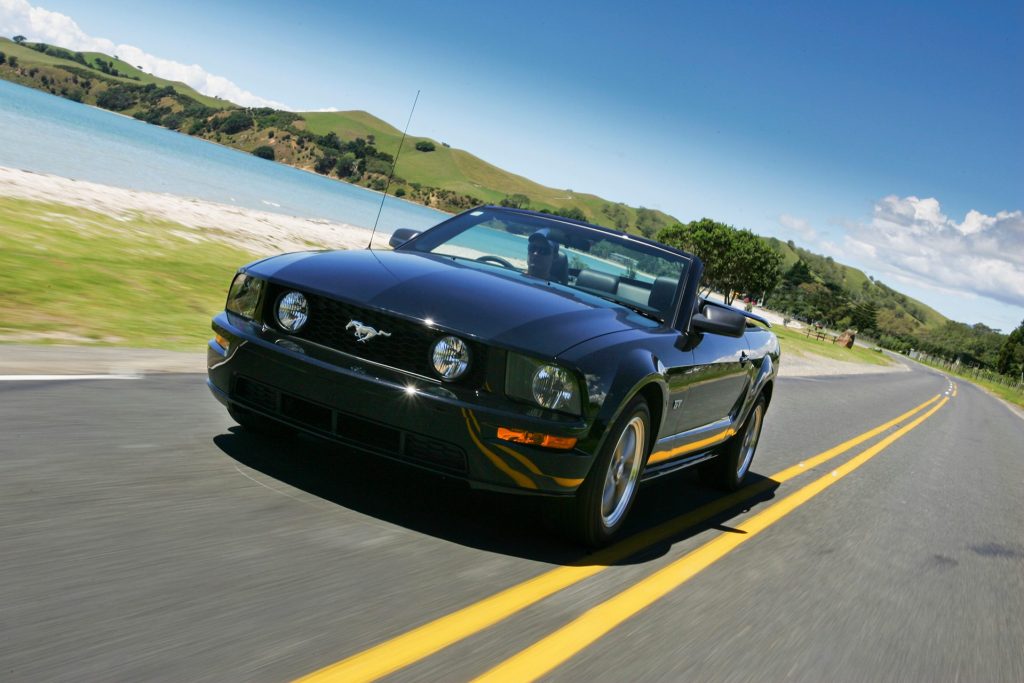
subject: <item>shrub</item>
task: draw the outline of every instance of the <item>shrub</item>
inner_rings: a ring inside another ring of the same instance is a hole
[[[317,173],[327,174],[334,168],[337,163],[337,157],[325,156],[315,162],[314,168]]]
[[[126,86],[116,85],[110,87],[98,96],[97,101],[97,105],[103,108],[115,111],[120,111],[131,107],[135,102],[133,94]]]
[[[16,68],[18,64],[18,60],[16,56],[12,55],[7,58],[7,61],[11,68]]]
[[[500,205],[506,207],[522,209],[528,208],[530,201],[529,197],[518,193],[507,196],[500,201]]]
[[[252,154],[258,157],[272,161],[275,160],[275,153],[273,147],[266,145],[255,148],[252,152]]]
[[[232,112],[229,116],[220,121],[217,127],[219,131],[225,134],[234,134],[252,127],[253,123],[252,117],[242,110],[237,110]]]
[[[416,143],[415,147],[418,151],[425,152],[433,152],[436,148],[433,142],[427,141],[420,141]]]
[[[395,189],[394,195],[397,197],[402,197],[406,195],[406,192],[404,188],[400,187],[399,187]]]
[[[377,158],[367,157],[365,164],[365,170],[369,173],[377,173],[383,175],[389,175],[392,171],[391,164],[383,160]]]
[[[179,130],[185,122],[185,117],[183,113],[179,112],[174,112],[164,116],[160,121],[161,126],[174,130]]]
[[[370,182],[369,186],[373,189],[379,191],[383,191],[387,184],[385,179],[378,177],[374,177]]]
[[[1,50],[0,52],[0,65],[3,65],[6,61],[6,55]]]

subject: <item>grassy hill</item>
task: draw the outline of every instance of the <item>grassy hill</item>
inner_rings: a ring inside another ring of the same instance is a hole
[[[898,337],[917,337],[942,327],[950,321],[945,316],[923,303],[889,287],[879,280],[873,279],[860,270],[835,261],[830,257],[819,255],[797,246],[792,242],[783,242],[774,238],[766,238],[768,245],[779,254],[782,260],[781,271],[785,274],[799,262],[806,264],[815,282],[830,291],[838,293],[838,299],[853,305],[870,305],[876,308],[877,329],[881,333]],[[792,304],[793,300],[785,301],[787,293],[791,300],[794,292],[786,290],[785,279],[778,289],[774,298]],[[848,326],[850,321],[835,321],[842,326]],[[841,310],[841,306],[830,306],[835,310]]]
[[[68,97],[59,91],[62,86],[67,92],[82,91],[82,101],[93,104],[97,92],[89,92],[71,79],[68,74],[80,76],[80,69],[86,69],[105,82],[132,84],[154,84],[160,88],[169,86],[179,93],[209,107],[217,109],[235,108],[239,105],[224,100],[204,95],[184,83],[163,79],[147,73],[124,61],[101,53],[91,52],[76,53],[54,46],[46,46],[48,52],[36,50],[32,46],[45,44],[33,43],[18,44],[6,38],[0,38],[0,50],[9,56],[15,56],[23,69],[37,68],[37,73],[31,76],[22,76],[23,80],[12,78],[7,79],[32,87],[38,87],[42,76],[46,75],[51,83],[56,84],[51,88],[43,88],[52,93]],[[109,64],[108,69],[115,70],[118,75],[102,71],[97,61]],[[59,56],[62,52],[72,56],[81,55],[83,62]],[[68,72],[69,67],[76,72]]]
[[[506,197],[517,194],[530,198],[530,208],[556,211],[579,208],[589,221],[615,226],[617,216],[619,228],[653,233],[659,227],[678,221],[673,217],[657,210],[646,210],[651,227],[644,230],[643,211],[638,223],[638,208],[612,202],[595,195],[548,187],[499,168],[464,150],[450,147],[442,141],[410,135],[406,140],[398,166],[398,174],[408,182],[441,188],[460,194],[474,196],[485,202],[496,204]],[[300,114],[308,131],[321,136],[332,132],[343,139],[372,138],[377,148],[393,156],[397,153],[403,131],[364,111],[304,112]],[[434,151],[424,152],[416,149],[416,144],[421,142],[433,143]]]

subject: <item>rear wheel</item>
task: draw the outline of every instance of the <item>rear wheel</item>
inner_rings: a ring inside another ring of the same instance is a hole
[[[286,436],[294,433],[294,429],[280,422],[276,421],[232,403],[228,407],[229,414],[240,426],[249,431],[267,436]]]
[[[702,478],[706,483],[728,491],[734,491],[741,487],[748,472],[758,444],[767,405],[765,397],[761,394],[755,403],[742,429],[728,441],[720,447],[719,455],[702,466],[700,472]]]
[[[629,404],[615,424],[588,476],[574,499],[571,534],[586,545],[597,547],[607,544],[622,527],[637,494],[640,472],[647,456],[650,419],[650,411],[643,398],[637,397]]]

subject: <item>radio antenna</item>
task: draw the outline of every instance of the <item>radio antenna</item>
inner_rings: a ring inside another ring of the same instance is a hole
[[[416,105],[421,90],[417,90],[411,110],[397,151],[395,157],[381,201],[371,234],[370,240],[367,248],[372,250],[372,243],[385,201],[388,195],[388,190],[392,181],[399,158]]]

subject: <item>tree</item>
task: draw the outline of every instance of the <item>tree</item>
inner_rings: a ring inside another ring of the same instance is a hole
[[[415,143],[415,149],[422,152],[430,152],[435,151],[436,148],[433,142],[423,140]]]
[[[732,273],[736,270],[733,246],[734,228],[707,218],[684,225],[678,223],[662,230],[657,235],[657,240],[700,257],[704,264],[704,272],[701,283],[702,287],[708,290],[715,289],[724,292],[728,289]]]
[[[504,207],[521,209],[525,209],[529,207],[530,201],[529,197],[523,194],[516,193],[516,194],[509,195],[500,200],[499,204]]]
[[[1024,320],[1021,324],[1010,334],[1000,349],[996,368],[999,373],[1019,378],[1024,372]]]
[[[236,134],[253,126],[253,119],[251,115],[242,110],[235,110],[220,122],[217,127],[223,134]]]
[[[25,42],[26,41],[26,37],[22,35],[17,35],[13,37],[13,41],[17,43],[17,44],[21,44]]]
[[[0,52],[0,65],[3,65],[6,61],[6,55],[1,50]]]
[[[859,332],[866,333],[877,331],[878,305],[871,301],[862,301],[854,306],[851,312],[852,322]]]
[[[765,241],[748,230],[740,230],[707,218],[684,225],[676,224],[660,231],[657,236],[658,240],[694,254],[703,260],[705,268],[701,286],[721,292],[726,303],[731,303],[738,291],[762,297],[774,289],[778,283],[781,258]]]
[[[335,166],[338,158],[330,156],[324,156],[316,161],[314,168],[317,173],[324,174],[328,174]]]
[[[255,148],[252,152],[252,154],[258,157],[272,161],[275,160],[275,153],[273,147],[266,145]]]
[[[779,284],[780,276],[781,256],[774,251],[759,237],[748,230],[739,230],[733,235],[733,247],[737,261],[734,277],[729,286],[734,291],[744,292],[755,298],[763,300]]]
[[[803,259],[800,259],[794,263],[786,273],[783,278],[784,284],[794,287],[804,283],[812,282],[814,278],[807,264]]]
[[[121,111],[135,105],[135,96],[132,87],[116,84],[108,88],[97,97],[97,106],[114,111]]]
[[[14,55],[12,55],[7,58],[8,65],[12,68],[16,68],[18,64],[18,58]]]

